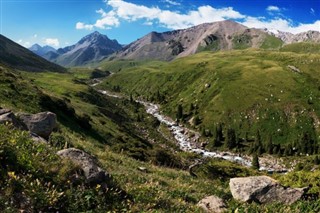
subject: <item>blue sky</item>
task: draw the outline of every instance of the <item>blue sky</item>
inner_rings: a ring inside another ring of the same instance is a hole
[[[160,32],[190,27],[202,23],[232,19],[249,27],[266,28],[274,31],[278,30],[297,33],[309,30],[320,30],[320,0],[147,0],[49,0],[0,0],[0,30],[2,34],[27,47],[35,43],[42,45],[50,45],[56,48],[74,44],[84,36],[94,31],[99,31],[112,39],[116,39],[123,44],[127,44],[139,38],[152,31]]]

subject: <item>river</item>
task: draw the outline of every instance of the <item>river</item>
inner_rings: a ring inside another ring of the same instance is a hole
[[[197,132],[181,125],[176,124],[173,119],[167,116],[162,114],[160,110],[160,106],[156,104],[141,100],[136,100],[145,107],[147,113],[150,114],[159,120],[159,121],[167,126],[178,144],[183,151],[192,152],[200,154],[204,157],[210,157],[219,158],[234,162],[247,167],[251,167],[252,157],[245,155],[240,155],[236,153],[228,152],[222,152],[218,151],[214,152],[206,150],[196,145],[195,141],[199,138],[200,134]],[[283,173],[289,170],[284,166],[280,160],[270,156],[267,157],[259,157],[260,166],[259,170],[263,171],[274,172],[279,172]],[[97,90],[102,94],[112,97],[117,98],[124,98],[126,97],[118,93],[114,93],[104,90]],[[90,86],[95,86],[100,83],[96,83]],[[193,133],[191,137],[189,133]]]

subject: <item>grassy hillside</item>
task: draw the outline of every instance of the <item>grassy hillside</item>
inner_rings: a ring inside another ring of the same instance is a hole
[[[108,211],[117,212],[203,212],[195,206],[199,200],[206,196],[214,194],[226,200],[229,211],[250,212],[264,212],[277,210],[281,212],[311,212],[320,210],[319,200],[308,200],[300,201],[290,206],[284,206],[280,204],[263,205],[239,203],[233,200],[228,187],[229,177],[255,175],[258,173],[226,161],[216,160],[211,160],[195,170],[197,178],[191,176],[186,171],[156,166],[150,163],[138,161],[121,154],[116,154],[106,147],[95,146],[87,140],[72,138],[86,147],[86,151],[96,156],[99,160],[100,165],[108,171],[113,176],[113,182],[105,193],[99,186],[93,187],[73,181],[74,174],[81,174],[78,167],[57,157],[54,153],[57,149],[43,144],[36,144],[29,139],[27,134],[19,131],[13,130],[6,126],[0,125],[1,140],[0,145],[0,156],[2,168],[0,175],[0,208],[1,212],[16,212],[20,210],[52,212],[60,211],[69,212],[104,212]],[[278,177],[283,184],[293,185],[298,187],[305,186],[312,183],[316,191],[319,183],[316,175],[320,172],[317,170],[312,173],[305,171],[301,171]],[[126,198],[118,192],[122,190],[127,191]],[[138,167],[145,167],[147,172],[140,171]]]
[[[25,71],[38,72],[50,71],[55,72],[64,72],[67,70],[60,66],[50,62],[46,60],[20,45],[1,35],[0,36],[0,63],[3,65],[9,66],[16,69],[21,69]]]
[[[202,212],[195,204],[207,195],[216,195],[226,200],[229,211],[250,212],[262,212],[278,210],[280,212],[307,212],[319,210],[319,200],[301,201],[291,206],[246,204],[239,203],[233,200],[228,187],[229,178],[236,176],[245,176],[258,174],[257,172],[229,162],[215,159],[209,160],[194,171],[198,177],[193,177],[185,170],[198,156],[178,151],[176,146],[166,132],[159,132],[163,127],[145,112],[142,107],[128,100],[104,97],[84,84],[93,70],[75,69],[68,73],[34,73],[18,72],[2,65],[1,70],[1,106],[13,109],[14,111],[35,112],[50,110],[58,114],[59,130],[53,133],[48,145],[33,143],[25,132],[14,130],[7,126],[0,125],[0,156],[2,168],[0,172],[0,212],[15,212],[21,209],[33,211],[54,212],[58,211],[75,212]],[[176,105],[181,102],[185,110],[187,103],[183,100],[198,100],[194,113],[206,105],[201,101],[202,95],[214,87],[213,82],[206,90],[204,84],[217,75],[206,74],[205,67],[209,66],[214,68],[214,63],[210,62],[213,56],[216,61],[223,59],[209,53],[203,53],[194,57],[178,60],[169,64],[148,62],[140,65],[138,72],[136,65],[127,71],[123,70],[117,74],[112,75],[105,86],[112,88],[119,84],[122,91],[131,94],[132,90],[126,90],[124,86],[132,86],[138,93],[156,101],[158,89],[160,95],[166,94],[163,101],[167,113],[175,114]],[[57,157],[54,152],[65,147],[77,147],[97,157],[100,165],[112,175],[113,183],[107,192],[100,191],[99,186],[90,187],[72,182],[72,175],[80,172],[78,167]],[[301,182],[295,181],[308,172],[301,171],[298,176],[291,174],[295,179],[278,177],[283,183],[298,186],[314,185],[313,190],[317,190],[320,181],[313,176]],[[186,83],[200,89],[190,98],[185,87],[181,87]],[[198,81],[193,81],[193,75],[205,78]],[[160,85],[165,86],[168,82],[171,86],[162,91]],[[228,70],[218,75],[229,75],[233,70]],[[240,57],[243,52],[235,52],[235,57]],[[190,75],[187,70],[199,70]],[[124,197],[120,191],[125,191],[128,196]],[[223,88],[226,80],[218,85]],[[229,81],[238,77],[231,75]],[[177,97],[181,98],[177,102],[172,101]],[[202,64],[198,62],[204,58],[206,59]],[[141,84],[136,84],[141,77]],[[146,168],[142,172],[140,167]],[[226,61],[231,60],[225,56]],[[134,97],[139,96],[134,92]]]
[[[125,60],[105,60],[101,62],[98,66],[98,68],[103,70],[107,70],[113,73],[120,72],[121,70],[125,70],[131,68],[137,68],[143,65],[147,64],[151,67],[153,67],[158,68],[162,66],[162,64],[166,64],[166,62],[158,61],[141,61],[127,60],[123,59]]]
[[[303,42],[299,42],[301,43],[296,43],[285,45],[284,47],[280,49],[280,51],[287,52],[304,53],[308,53],[319,54],[320,52],[320,45],[319,43]]]
[[[236,131],[237,138],[245,143],[241,144],[248,148],[259,130],[263,144],[271,140],[277,150],[283,153],[288,145],[292,147],[305,144],[312,146],[312,150],[302,152],[317,152],[318,148],[319,119],[320,111],[318,104],[320,96],[319,85],[319,77],[320,55],[312,55],[256,50],[245,50],[214,53],[207,52],[184,58],[156,67],[149,63],[139,66],[125,69],[109,77],[101,87],[109,89],[118,88],[124,93],[162,103],[162,111],[175,118],[178,105],[183,107],[183,119],[186,123],[197,118],[195,128],[202,130],[207,130],[213,133],[218,125],[222,125],[226,136],[226,130],[231,128]]]
[[[230,200],[230,193],[226,187],[228,183],[226,179],[220,180],[212,180],[203,175],[201,181],[190,176],[188,172],[184,170],[195,156],[175,151],[174,156],[172,150],[178,150],[172,142],[166,140],[157,130],[158,123],[144,112],[143,108],[129,101],[103,97],[84,84],[82,79],[75,78],[73,74],[43,73],[18,73],[2,66],[3,81],[1,85],[3,90],[11,91],[10,86],[6,81],[15,86],[22,84],[24,93],[14,96],[15,104],[10,103],[9,99],[1,105],[15,111],[36,112],[48,109],[58,114],[59,130],[50,136],[49,145],[35,144],[30,139],[27,133],[14,130],[6,126],[0,125],[0,157],[3,168],[0,173],[0,211],[5,212],[14,212],[20,209],[35,211],[58,211],[72,212],[81,211],[104,212],[110,210],[118,212],[125,211],[140,212],[141,210],[159,212],[202,212],[195,205],[200,199],[209,194],[216,194]],[[82,149],[97,157],[101,166],[107,170],[112,176],[114,181],[107,192],[101,191],[99,187],[93,187],[71,182],[74,174],[81,173],[76,166],[60,159],[55,155],[56,151],[65,147],[74,147]],[[32,94],[33,100],[23,99],[27,92]],[[226,168],[239,167],[224,161]],[[118,193],[120,189],[126,192],[129,196],[125,197]],[[240,168],[246,174],[254,174],[251,170]],[[84,116],[89,123],[83,124],[80,118]],[[16,76],[15,81],[9,81],[11,75]],[[80,72],[76,76],[90,76]],[[138,167],[145,167],[147,171],[140,171]],[[141,120],[137,121],[138,114]],[[44,104],[41,99],[45,100]]]

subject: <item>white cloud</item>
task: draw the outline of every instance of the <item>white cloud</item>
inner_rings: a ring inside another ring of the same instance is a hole
[[[27,41],[28,42],[24,42],[22,45],[27,48],[29,48],[31,45],[31,43]]]
[[[138,5],[120,0],[106,0],[106,4],[112,7],[115,15],[116,15],[120,18],[131,21],[135,21],[139,19],[150,19],[148,20],[156,19],[162,11],[159,8],[155,7],[147,7],[142,5]]]
[[[312,7],[310,10],[310,13],[313,15],[315,15],[315,11]]]
[[[56,38],[46,38],[44,42],[45,42],[45,44],[50,46],[59,47],[60,45],[59,40]]]
[[[145,22],[144,21],[144,25],[148,26],[152,26],[153,24],[153,22],[149,21]]]
[[[76,23],[76,29],[78,29],[93,30],[96,26],[96,28],[105,29],[110,29],[111,26],[119,26],[120,24],[120,22],[113,10],[107,13],[102,9],[100,9],[95,12],[101,15],[101,19],[98,19],[95,24],[85,24],[81,22]]]
[[[25,47],[25,48],[29,48],[31,46],[31,42],[27,41],[22,40],[24,39],[20,39],[17,41],[15,42],[17,43]]]
[[[201,6],[193,10],[183,13],[167,9],[162,9],[152,6],[149,7],[124,1],[125,0],[104,0],[107,7],[111,9],[107,12],[102,9],[96,11],[101,17],[92,24],[86,24],[82,22],[78,22],[76,25],[76,29],[80,29],[93,30],[94,28],[107,29],[119,26],[122,21],[132,22],[141,21],[146,25],[152,25],[156,24],[169,29],[181,29],[204,23],[210,22],[221,21],[231,19],[235,20],[249,27],[260,28],[266,28],[283,31],[294,33],[298,33],[310,30],[319,30],[320,28],[319,24],[320,20],[316,21],[313,23],[296,23],[285,17],[280,12],[283,10],[276,6],[269,5],[266,9],[269,14],[276,13],[278,17],[268,19],[261,17],[253,17],[242,14],[231,7],[215,8],[209,5]],[[172,0],[161,0],[167,2]]]
[[[181,3],[171,0],[163,0],[162,2],[170,4],[176,6],[180,6],[181,4]]]
[[[265,9],[268,11],[279,12],[280,10],[280,8],[279,7],[270,5],[271,6],[269,6]]]
[[[79,22],[77,23],[76,24],[76,29],[81,29],[92,30],[93,29],[93,25],[83,24],[85,23]]]
[[[320,27],[320,20],[317,21],[313,23],[307,24],[301,24],[301,23],[295,26],[293,24],[291,20],[287,20],[282,18],[280,18],[269,20],[253,17],[247,17],[245,21],[241,23],[246,26],[254,28],[264,28],[273,29],[281,31],[288,32],[295,34],[308,31],[311,30],[319,31]]]
[[[114,12],[115,11],[111,11],[107,13],[101,9],[97,11],[96,12],[102,15],[102,18],[97,20],[95,24],[93,26],[98,28],[105,29],[109,28],[111,26],[118,26],[120,25],[120,21],[119,20]]]
[[[139,20],[143,20],[150,25],[154,23],[158,23],[161,25],[170,29],[179,29],[188,27],[203,23],[208,22],[220,21],[228,19],[236,19],[245,18],[245,16],[236,11],[231,7],[217,9],[210,6],[202,6],[185,14],[168,10],[162,10],[157,7],[147,7],[143,5],[139,5],[123,1],[124,0],[105,0],[105,3],[113,9],[107,13],[101,9],[95,12],[101,14],[101,19],[98,19],[95,24],[85,24],[79,21],[76,25],[76,29],[83,29],[92,30],[94,27],[103,29],[120,25],[120,20],[123,20],[131,22]]]
[[[35,34],[34,33],[33,38],[37,38],[38,36],[39,35]]]

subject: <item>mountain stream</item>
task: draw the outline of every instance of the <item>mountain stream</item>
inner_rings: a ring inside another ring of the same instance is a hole
[[[201,135],[197,132],[181,125],[179,125],[175,122],[169,117],[161,114],[159,105],[141,100],[137,100],[140,104],[144,105],[147,113],[150,114],[156,118],[162,123],[165,124],[170,131],[172,135],[176,140],[179,145],[181,150],[200,154],[204,157],[210,157],[219,158],[234,162],[247,167],[251,167],[251,160],[252,158],[246,155],[241,155],[236,153],[228,152],[215,151],[215,152],[205,150],[204,148],[198,146],[197,140]],[[285,173],[289,170],[282,164],[281,160],[275,158],[271,156],[267,157],[259,157],[260,168],[259,170],[263,171],[267,171],[271,173],[276,172],[281,173]],[[120,94],[114,93],[104,90],[97,90],[102,94],[112,97],[117,98],[124,98],[126,97]],[[96,86],[101,82],[96,82],[90,86]]]

